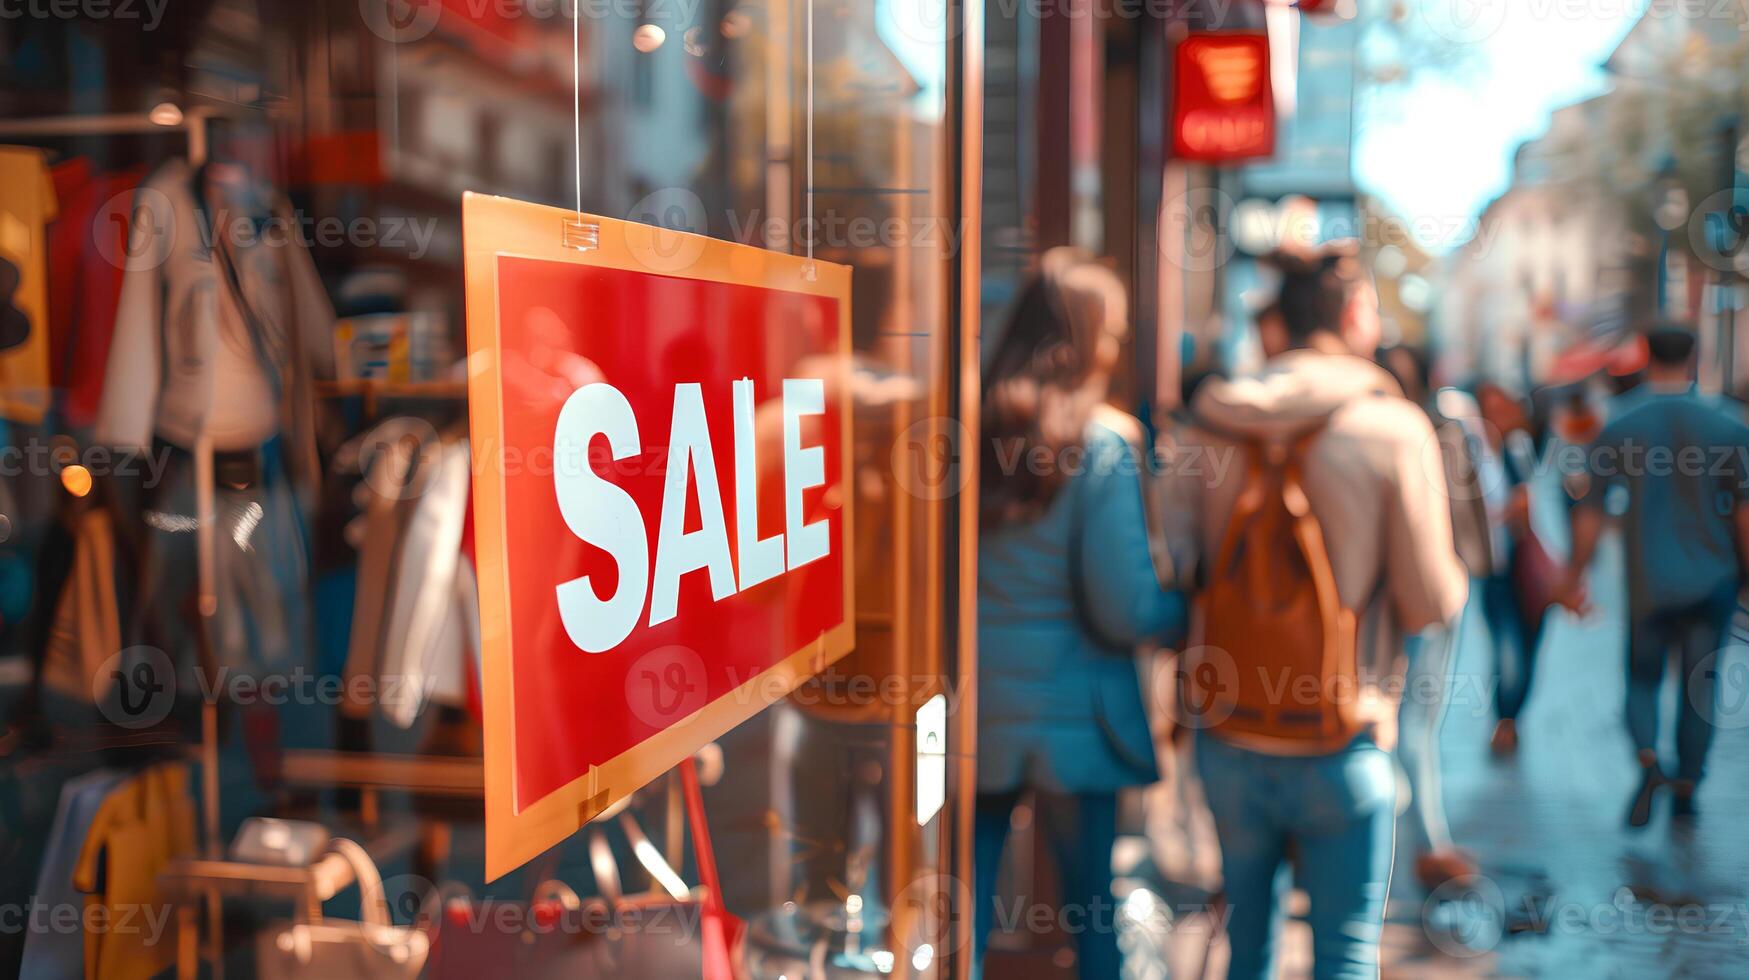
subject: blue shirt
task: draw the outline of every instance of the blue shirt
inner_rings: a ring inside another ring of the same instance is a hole
[[[1684,391],[1649,391],[1617,402],[1621,412],[1607,424],[1588,454],[1593,479],[1588,499],[1599,504],[1611,485],[1627,489],[1627,507],[1623,520],[1628,566],[1629,605],[1636,615],[1682,609],[1699,603],[1740,579],[1732,512],[1749,493],[1749,429],[1740,418],[1740,405],[1700,394],[1692,388]]]

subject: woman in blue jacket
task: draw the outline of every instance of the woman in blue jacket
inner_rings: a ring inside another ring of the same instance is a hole
[[[1110,872],[1119,790],[1157,781],[1154,749],[1133,650],[1143,640],[1175,641],[1184,629],[1185,607],[1182,596],[1162,590],[1151,559],[1144,511],[1138,422],[1104,405],[1127,322],[1124,292],[1114,273],[1072,249],[1046,252],[985,369],[982,398],[978,636],[979,744],[975,856],[977,961],[980,965],[995,907],[994,889],[1012,811],[1024,794],[1033,793],[1040,827],[1054,850],[1064,904],[1058,921],[1077,938],[1078,975],[1086,980],[1118,978],[1120,964]],[[1025,915],[1010,928],[1026,928]]]

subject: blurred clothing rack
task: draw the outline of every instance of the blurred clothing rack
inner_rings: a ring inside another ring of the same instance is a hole
[[[50,116],[0,121],[0,140],[71,136],[99,136],[181,132],[187,135],[187,161],[196,168],[206,162],[209,154],[208,125],[211,119],[225,114],[208,106],[177,110],[174,119],[162,121],[151,113],[105,114]],[[212,572],[214,495],[212,483],[213,451],[210,438],[199,438],[191,449],[195,459],[198,551],[199,647],[203,654],[210,653],[211,619],[216,612],[216,595]],[[200,761],[202,774],[201,829],[207,856],[215,859],[221,854],[218,761],[218,721],[216,700],[208,698],[203,701]],[[215,888],[206,891],[209,914],[207,941],[213,967],[212,976],[222,979],[222,909],[220,892]],[[178,977],[192,977],[185,961],[178,966]],[[211,656],[202,656],[203,668],[212,669]]]

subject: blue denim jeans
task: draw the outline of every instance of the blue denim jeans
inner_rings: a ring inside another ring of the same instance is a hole
[[[1543,629],[1543,621],[1528,622],[1521,611],[1515,585],[1510,574],[1505,573],[1487,577],[1481,583],[1483,613],[1493,650],[1498,686],[1496,690],[1496,709],[1501,720],[1516,720],[1522,711],[1530,691]]]
[[[1723,648],[1736,607],[1737,582],[1722,583],[1711,597],[1689,607],[1655,611],[1630,610],[1630,623],[1626,717],[1637,751],[1656,751],[1659,738],[1659,701],[1670,656],[1678,657],[1680,683],[1676,729],[1677,777],[1699,783],[1703,775],[1713,733],[1717,672],[1714,657]]]
[[[1393,855],[1396,779],[1392,757],[1364,735],[1339,753],[1307,757],[1275,756],[1249,751],[1204,732],[1197,740],[1198,765],[1219,838],[1228,911],[1227,932],[1231,949],[1229,980],[1264,980],[1272,976],[1285,896],[1294,878],[1309,895],[1316,980],[1355,980],[1378,977],[1378,947]],[[1290,840],[1296,852],[1290,875]]]
[[[1111,862],[1117,835],[1117,793],[1062,794],[1039,790],[1034,795],[1037,828],[1046,838],[1057,868],[1062,903],[1058,908],[1058,923],[1072,936],[1077,952],[1077,976],[1083,980],[1120,980],[1122,963],[1116,931]],[[973,980],[980,980],[990,931],[993,927],[1026,928],[1031,917],[1026,903],[1040,902],[1041,896],[1024,894],[1018,923],[998,908],[997,884],[1013,811],[1025,790],[978,794],[976,803],[974,861],[975,896]]]

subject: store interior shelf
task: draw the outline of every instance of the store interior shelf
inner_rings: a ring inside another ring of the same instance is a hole
[[[333,786],[382,790],[401,790],[430,795],[483,798],[484,782],[482,761],[477,758],[403,755],[315,750],[286,751],[282,771],[287,784],[324,787]]]

